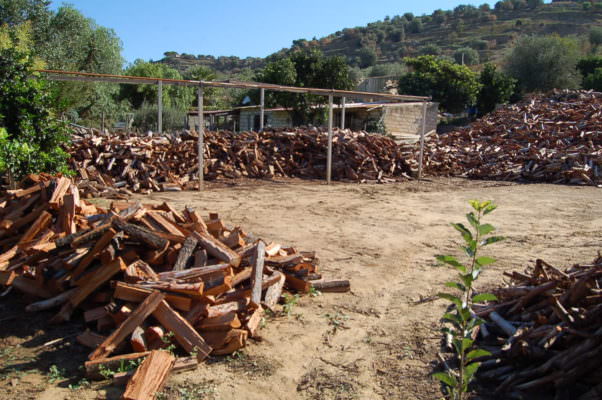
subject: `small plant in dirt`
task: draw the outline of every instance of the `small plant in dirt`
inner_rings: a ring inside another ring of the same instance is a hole
[[[451,255],[437,256],[437,261],[451,266],[458,271],[459,281],[446,283],[446,286],[456,290],[458,294],[440,293],[439,297],[448,300],[451,304],[452,311],[444,314],[443,319],[447,324],[442,330],[444,334],[451,336],[457,360],[456,370],[450,369],[446,372],[435,373],[433,376],[442,382],[448,397],[453,400],[464,400],[470,384],[481,363],[473,360],[491,354],[474,346],[474,339],[483,321],[472,312],[472,304],[497,300],[494,295],[485,293],[475,294],[474,284],[482,272],[484,267],[495,262],[495,258],[480,255],[482,247],[501,241],[503,237],[491,235],[496,230],[492,224],[482,224],[483,217],[494,211],[498,207],[489,201],[480,202],[473,199],[470,203],[473,210],[466,215],[470,227],[460,223],[451,224],[461,235],[464,240],[464,245],[460,247],[466,255],[467,263],[463,264]]]
[[[301,297],[297,294],[293,295],[288,294],[284,294],[284,300],[283,311],[287,316],[291,316],[294,308],[298,303]]]
[[[62,381],[66,379],[65,376],[66,370],[62,368],[57,367],[57,365],[52,365],[49,367],[48,376],[49,382],[52,383],[59,381]]]

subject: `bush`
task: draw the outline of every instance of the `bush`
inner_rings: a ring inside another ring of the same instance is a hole
[[[576,64],[580,53],[577,44],[572,40],[555,36],[526,36],[519,40],[507,59],[507,73],[519,81],[520,88],[527,92],[540,91],[546,91],[554,89],[575,88],[579,85],[579,76],[576,69]]]
[[[144,103],[139,109],[135,111],[133,125],[143,131],[157,131],[158,127],[158,106],[155,104]],[[186,127],[186,110],[172,107],[164,107],[162,117],[162,127],[164,132],[181,130]]]
[[[55,119],[51,111],[50,98],[44,81],[30,78],[31,72],[31,57],[13,48],[0,49],[0,109],[0,174],[8,174],[9,178],[18,179],[29,173],[47,172],[51,173],[60,172],[65,173],[69,171],[67,165],[68,155],[62,147],[69,139],[68,131],[64,123]]]
[[[475,104],[480,87],[476,74],[467,67],[456,64],[452,61],[431,56],[421,56],[416,58],[409,58],[404,60],[407,66],[411,67],[413,71],[403,76],[399,83],[399,92],[405,94],[427,96],[432,96],[433,100],[439,102],[444,110],[453,113],[463,111],[467,106]]]
[[[507,103],[511,98],[514,92],[516,85],[516,80],[498,71],[495,65],[491,64],[487,64],[482,72],[481,72],[479,80],[482,86],[477,99],[477,107],[481,115],[488,113],[494,110],[497,104]]]
[[[592,89],[596,91],[602,91],[602,68],[597,68],[594,72],[589,74],[584,78],[583,85],[583,89]]]
[[[467,65],[475,65],[479,64],[480,60],[479,52],[472,48],[468,47],[460,48],[454,52],[454,59],[458,64]]]
[[[442,49],[438,46],[435,44],[429,44],[425,46],[423,46],[420,50],[420,54],[423,55],[433,55],[437,56],[442,54]]]

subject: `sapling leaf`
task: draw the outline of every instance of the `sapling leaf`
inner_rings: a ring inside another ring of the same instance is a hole
[[[474,303],[480,303],[490,301],[497,301],[498,299],[495,295],[488,293],[483,293],[481,294],[475,295],[472,299],[473,304]]]
[[[475,211],[479,211],[480,209],[480,202],[477,200],[469,200],[469,203],[471,206]]]
[[[457,380],[454,376],[449,373],[441,372],[437,372],[439,373],[434,373],[432,376],[440,381],[444,384],[451,387],[454,387],[458,385],[458,381]]]
[[[438,256],[436,256],[436,258],[439,262],[447,264],[452,266],[464,273],[466,273],[466,267],[458,261],[455,257],[447,255],[444,256],[442,255]]]
[[[491,355],[491,353],[490,352],[483,349],[477,349],[470,351],[466,356],[466,361],[469,362],[476,358],[483,357]]]
[[[490,244],[491,244],[504,240],[505,238],[501,236],[493,236],[483,240],[481,243],[482,246],[486,246]]]
[[[491,257],[487,257],[483,256],[484,257],[479,257],[475,260],[478,265],[483,266],[489,265],[495,263],[496,261],[496,259]]]
[[[456,289],[463,292],[464,290],[465,292],[465,286],[459,283],[455,282],[448,282],[444,284],[447,287]]]
[[[465,227],[462,223],[453,223],[452,226],[462,234],[462,236],[466,242],[467,242],[474,239],[473,238],[472,234],[469,229]]]
[[[484,215],[486,215],[494,211],[497,207],[496,205],[490,204],[484,210]]]
[[[472,274],[463,274],[465,275],[460,275],[466,287],[471,287],[474,280],[472,276]]]
[[[462,308],[462,300],[459,298],[453,295],[446,293],[438,293],[438,297],[450,301],[460,308]]]
[[[464,373],[465,381],[467,383],[469,383],[472,379],[474,375],[477,371],[481,364],[482,363],[476,362],[474,362],[467,365],[466,365]]]
[[[462,338],[461,348],[462,352],[466,351],[468,349],[472,346],[474,342],[472,339],[464,338],[463,340]]]
[[[481,224],[483,225],[479,225],[477,229],[478,229],[479,234],[482,236],[486,235],[494,231],[495,229],[495,227],[493,225],[489,224]]]
[[[478,229],[479,225],[479,223],[476,216],[475,216],[474,212],[471,212],[466,214],[466,217],[469,223],[476,229]]]
[[[486,209],[486,207],[488,207],[491,203],[491,201],[487,200],[489,201],[484,201],[480,203],[479,208],[481,210]]]

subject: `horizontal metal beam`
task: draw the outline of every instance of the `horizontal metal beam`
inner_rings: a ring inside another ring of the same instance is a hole
[[[230,82],[210,81],[180,80],[161,78],[155,78],[102,74],[71,71],[47,70],[37,70],[35,71],[46,74],[48,79],[52,80],[63,81],[104,82],[124,84],[158,84],[159,80],[164,85],[171,85],[196,87],[200,85],[207,87],[249,89],[262,89],[275,91],[326,96],[334,96],[338,97],[372,99],[377,99],[404,102],[420,102],[429,101],[430,97],[400,95],[396,95],[385,93],[380,93],[312,88],[304,88],[252,82]]]

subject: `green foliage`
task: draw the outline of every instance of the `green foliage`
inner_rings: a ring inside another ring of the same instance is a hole
[[[66,374],[66,370],[62,368],[60,368],[53,364],[49,368],[48,375],[48,379],[50,383],[53,383],[58,381],[62,381],[66,379],[65,374]]]
[[[287,316],[291,316],[294,308],[298,303],[300,299],[300,298],[299,294],[292,295],[288,294],[283,295],[285,302],[283,307],[283,311]]]
[[[451,370],[434,374],[435,378],[441,381],[449,398],[453,400],[460,400],[465,399],[471,382],[481,364],[473,360],[491,354],[484,350],[475,348],[473,339],[477,328],[484,322],[473,314],[472,304],[497,300],[494,295],[485,293],[474,295],[474,284],[482,272],[484,267],[495,262],[494,258],[480,256],[481,247],[503,240],[498,236],[489,236],[496,230],[492,225],[481,223],[483,217],[492,212],[498,207],[488,200],[483,202],[472,200],[470,204],[473,210],[467,214],[468,227],[461,223],[451,224],[461,235],[464,241],[464,246],[460,246],[469,261],[465,264],[461,263],[456,257],[450,255],[436,256],[439,262],[453,267],[458,273],[458,281],[446,282],[446,287],[454,289],[459,294],[440,293],[438,297],[450,301],[452,310],[444,314],[443,319],[445,326],[441,331],[445,334],[451,336],[458,363],[457,371]]]
[[[31,57],[12,48],[0,50],[0,120],[0,174],[7,174],[16,179],[33,172],[68,172],[67,164],[68,154],[61,148],[68,140],[67,129],[63,123],[55,119],[50,107],[51,103],[44,81],[29,78],[31,71]]]
[[[404,60],[407,66],[414,70],[401,78],[399,84],[399,93],[413,95],[432,96],[433,100],[440,103],[442,108],[449,112],[455,113],[464,110],[467,106],[475,103],[480,87],[476,74],[467,67],[459,65],[451,61],[431,56],[422,56],[415,58],[408,58]]]
[[[410,22],[408,26],[408,30],[410,33],[417,34],[423,31],[424,29],[424,25],[421,20],[422,19],[415,18]]]
[[[388,76],[401,76],[407,70],[403,64],[395,63],[389,63],[387,64],[380,64],[373,66],[370,70],[368,75],[371,77]]]
[[[589,74],[584,78],[583,83],[583,89],[592,89],[596,91],[602,91],[602,68],[597,68],[593,73]]]
[[[255,79],[260,82],[306,87],[347,90],[352,89],[355,83],[351,78],[350,69],[343,57],[326,57],[316,49],[295,51],[289,56],[270,63],[261,71],[257,73]],[[316,105],[323,105],[328,99],[324,96],[318,96],[302,94],[267,92],[266,97],[266,104],[272,106],[276,105],[284,107],[290,110],[294,125],[306,124],[315,121],[324,112],[318,107],[312,107]]]
[[[516,84],[516,80],[497,70],[496,66],[492,64],[486,64],[480,75],[479,81],[482,86],[477,99],[477,107],[481,115],[488,113],[494,110],[496,105],[507,103],[511,98],[515,90]]]
[[[575,67],[580,54],[578,47],[574,40],[552,36],[525,36],[519,40],[507,59],[506,69],[508,74],[517,80],[522,90],[527,92],[544,91],[555,89],[576,88],[579,83],[579,78]]]
[[[138,59],[130,67],[125,70],[125,75],[141,77],[150,77],[182,80],[182,76],[178,71],[164,64],[148,62]],[[123,84],[120,93],[120,98],[129,101],[132,106],[137,109],[145,103],[157,104],[158,85],[131,85]],[[193,102],[194,94],[194,88],[172,85],[163,85],[162,100],[165,108],[173,108],[183,110],[187,110]]]
[[[377,59],[377,55],[374,49],[365,47],[360,49],[357,53],[360,62],[359,65],[360,68],[366,68],[372,66],[376,63]]]
[[[420,54],[423,55],[431,55],[438,56],[442,54],[443,52],[441,48],[435,44],[427,44],[427,45],[420,48]]]
[[[453,56],[456,63],[463,65],[475,65],[479,64],[480,60],[479,52],[474,49],[470,47],[462,47],[455,51]]]
[[[140,129],[142,131],[158,131],[158,106],[154,103],[143,103],[142,106],[134,111],[133,126]],[[186,110],[169,106],[167,107],[163,107],[162,120],[162,127],[164,131],[175,131],[185,128],[186,124]]]
[[[594,27],[590,29],[589,34],[589,41],[592,46],[592,48],[593,52],[597,51],[598,47],[602,44],[602,27]]]

